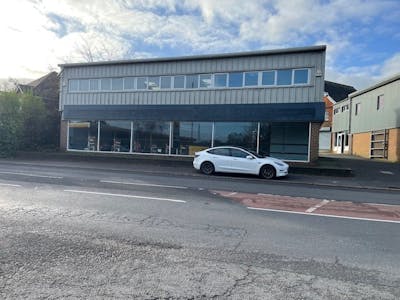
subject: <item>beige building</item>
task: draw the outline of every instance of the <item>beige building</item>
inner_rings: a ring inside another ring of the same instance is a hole
[[[347,153],[367,158],[375,159],[376,158],[396,162],[400,161],[400,73],[390,78],[376,84],[363,90],[352,93],[347,99],[334,105],[334,111],[332,131],[333,145],[333,151],[337,153]]]

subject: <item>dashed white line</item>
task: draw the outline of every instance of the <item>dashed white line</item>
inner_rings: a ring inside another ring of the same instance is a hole
[[[58,176],[52,176],[46,175],[32,174],[28,173],[12,172],[0,171],[0,174],[18,175],[23,176],[35,177],[46,178],[57,179],[61,179],[64,177]]]
[[[253,210],[267,211],[274,212],[303,215],[310,216],[328,217],[333,218],[347,219],[354,220],[371,221],[375,222],[392,223],[400,224],[400,221],[390,220],[376,219],[368,218],[354,217],[344,216],[332,215],[313,213],[300,212],[281,210],[275,209],[259,208],[251,207],[247,207],[248,209]]]
[[[311,207],[304,212],[308,213],[311,213],[317,209],[329,203],[330,201],[325,199],[325,200],[322,201],[314,206]]]
[[[186,203],[186,201],[184,200],[173,199],[167,198],[150,197],[146,196],[142,196],[123,194],[116,194],[112,193],[96,192],[92,191],[76,190],[64,190],[64,192],[80,193],[85,194],[89,194],[106,196],[121,197],[129,198],[142,199],[155,200],[162,201],[166,201],[180,203]]]
[[[1,183],[0,182],[0,186],[4,186],[17,187],[21,187],[21,185],[15,184]]]
[[[125,182],[116,181],[104,180],[100,180],[100,182],[105,183],[119,184],[128,185],[146,186],[155,187],[171,188],[178,189],[186,189],[189,187],[180,186],[162,185],[146,183]]]

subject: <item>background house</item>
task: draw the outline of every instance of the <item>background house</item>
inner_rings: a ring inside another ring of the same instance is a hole
[[[324,91],[325,91],[323,99],[325,103],[325,117],[320,129],[319,140],[319,152],[330,152],[332,149],[332,140],[331,133],[332,129],[333,109],[334,104],[344,99],[346,99],[349,94],[356,91],[355,87],[329,81],[325,81],[324,86]]]
[[[47,121],[43,146],[48,147],[58,147],[59,143],[60,122],[59,105],[59,75],[55,72],[51,72],[40,78],[26,84],[19,84],[15,87],[18,93],[31,93],[32,95],[40,97],[43,101],[45,105],[47,114]]]
[[[337,153],[349,153],[367,158],[379,158],[386,159],[390,161],[400,161],[400,103],[399,99],[400,91],[400,74],[399,74],[363,90],[355,92],[349,95],[347,99],[334,105],[333,128],[333,136],[336,142],[333,150]]]

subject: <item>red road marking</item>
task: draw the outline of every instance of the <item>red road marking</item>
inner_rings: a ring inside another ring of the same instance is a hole
[[[383,220],[400,222],[400,205],[388,205],[372,203],[356,203],[349,201],[337,201],[331,200],[320,206],[322,199],[276,195],[268,194],[259,194],[239,193],[233,194],[232,192],[220,191],[212,191],[219,195],[233,200],[251,208],[267,209],[290,212],[294,212],[315,215],[322,215],[344,217],[354,218]]]

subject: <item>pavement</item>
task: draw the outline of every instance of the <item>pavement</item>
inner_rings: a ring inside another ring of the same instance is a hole
[[[400,163],[394,163],[364,159],[355,156],[327,154],[321,154],[320,158],[316,162],[307,165],[298,163],[292,164],[287,178],[282,178],[275,180],[277,182],[318,186],[347,187],[351,188],[380,190],[400,190]],[[98,153],[100,154],[73,152],[52,152],[46,153],[20,152],[15,159],[15,161],[29,163],[39,162],[51,166],[75,166],[79,168],[91,167],[95,166],[101,169],[125,170],[130,171],[134,170],[146,172],[148,171],[163,174],[178,174],[186,176],[197,176],[200,174],[192,168],[192,158],[188,157],[157,157],[146,155],[131,155],[117,154],[113,155]],[[232,173],[231,177],[238,177]],[[0,161],[13,161],[8,159]],[[242,174],[239,177],[245,178]],[[249,178],[253,176],[247,176]]]

